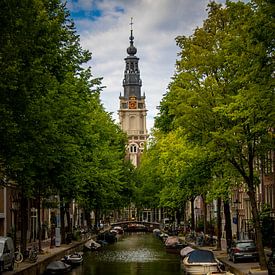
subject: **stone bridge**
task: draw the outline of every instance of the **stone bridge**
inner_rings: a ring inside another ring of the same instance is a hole
[[[113,227],[118,226],[122,227],[125,231],[147,231],[151,232],[155,229],[157,228],[160,229],[161,224],[156,222],[134,221],[133,220],[129,221],[125,221],[115,222],[110,225]]]

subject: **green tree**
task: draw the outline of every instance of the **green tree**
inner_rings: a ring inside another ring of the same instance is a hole
[[[182,212],[188,199],[192,201],[198,195],[204,196],[207,189],[208,182],[211,175],[211,167],[212,163],[209,159],[208,154],[204,154],[201,149],[198,151],[196,146],[191,146],[187,141],[186,137],[181,129],[177,129],[166,134],[156,131],[154,131],[153,140],[149,145],[142,158],[142,162],[138,170],[142,183],[140,190],[142,190],[141,196],[144,204],[148,201],[147,207],[164,207],[174,212]],[[194,228],[194,206],[192,203],[193,215],[192,227]]]
[[[179,127],[183,128],[191,142],[216,152],[218,158],[231,164],[241,176],[247,188],[251,204],[257,243],[260,253],[260,262],[261,268],[266,268],[255,191],[258,183],[256,169],[254,162],[256,158],[260,158],[274,147],[274,139],[270,133],[274,126],[274,91],[272,87],[274,83],[273,73],[274,65],[273,60],[274,38],[274,15],[271,2],[262,0],[245,4],[241,2],[236,3],[228,1],[225,8],[213,2],[209,4],[208,17],[201,28],[197,28],[191,37],[182,36],[177,38],[177,44],[181,47],[180,58],[177,63],[177,72],[169,87],[169,91],[161,103],[160,118],[157,125],[162,126],[161,122],[170,119],[172,128]]]
[[[0,123],[1,135],[0,141],[1,145],[0,158],[4,168],[5,175],[16,182],[21,192],[22,225],[21,238],[23,249],[26,247],[27,217],[27,199],[39,194],[39,197],[47,189],[56,187],[63,191],[62,187],[66,186],[70,197],[74,196],[73,191],[79,177],[77,167],[80,163],[80,141],[83,134],[82,126],[87,125],[91,106],[99,103],[92,98],[99,95],[93,95],[98,90],[99,80],[91,80],[90,71],[81,69],[81,64],[90,59],[90,54],[81,48],[73,24],[64,5],[59,0],[51,1],[30,0],[14,1],[2,1],[0,5],[1,34],[0,47],[0,111],[1,119]]]
[[[88,214],[91,210],[95,210],[96,216],[96,223],[98,223],[99,215],[99,211],[103,209],[114,209],[114,207],[119,205],[127,184],[124,174],[130,172],[126,169],[127,165],[124,160],[125,156],[125,143],[126,139],[125,135],[111,119],[110,115],[105,112],[101,106],[93,114],[89,123],[89,127],[90,129],[87,136],[88,138],[83,146],[83,152],[82,157],[85,164],[82,173],[82,181],[78,196],[79,201]],[[101,127],[96,126],[101,125]]]

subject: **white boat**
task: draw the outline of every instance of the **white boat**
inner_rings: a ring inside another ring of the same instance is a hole
[[[181,242],[178,236],[168,236],[168,237],[165,241],[165,243],[166,251],[169,252],[178,254],[182,248],[186,247],[186,244],[182,243]]]
[[[117,233],[119,234],[123,234],[124,233],[124,229],[123,228],[119,226],[115,226],[113,229],[119,232]]]
[[[161,233],[159,236],[159,237],[165,244],[166,239],[170,236],[166,233]]]
[[[111,229],[110,232],[111,233],[115,235],[119,234],[119,231],[114,229]]]
[[[91,250],[98,250],[101,246],[102,245],[92,239],[91,239],[87,241],[84,245],[85,248]]]
[[[153,232],[154,236],[159,237],[161,233],[161,230],[157,228],[156,228],[152,230],[154,231]]]
[[[74,265],[78,265],[82,263],[83,261],[83,253],[81,252],[76,252],[74,253],[69,255],[65,255],[62,259],[62,262],[65,262],[67,264]]]
[[[180,252],[180,256],[183,258],[187,256],[187,255],[193,251],[195,250],[191,247],[189,246],[185,246],[187,247],[181,249]]]
[[[207,275],[234,275],[234,274],[228,271],[222,271],[218,272],[208,272]]]
[[[183,261],[183,265],[185,270],[187,274],[201,275],[210,274],[216,274],[216,272],[221,272],[222,264],[222,263],[217,260],[214,255],[212,251],[206,250],[201,250],[197,249],[193,251],[192,251],[184,257]]]

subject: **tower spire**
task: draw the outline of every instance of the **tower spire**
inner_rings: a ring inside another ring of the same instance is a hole
[[[130,26],[131,26],[130,29],[130,38],[129,36],[130,42],[130,47],[127,48],[127,52],[130,56],[134,56],[136,54],[137,50],[134,46],[133,43],[134,43],[133,40],[134,42],[133,29],[133,17],[131,17]]]
[[[131,25],[130,29],[131,33],[130,40],[130,44],[133,45],[133,39],[134,41],[133,32],[133,17],[131,17],[130,27]]]

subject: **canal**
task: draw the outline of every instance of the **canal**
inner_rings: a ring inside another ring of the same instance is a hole
[[[180,275],[185,274],[181,268],[180,259],[179,255],[168,253],[165,250],[163,243],[151,233],[126,233],[120,237],[118,241],[114,244],[103,247],[100,251],[85,252],[84,256],[84,260],[82,265],[73,269],[69,274],[74,275],[122,275]]]

